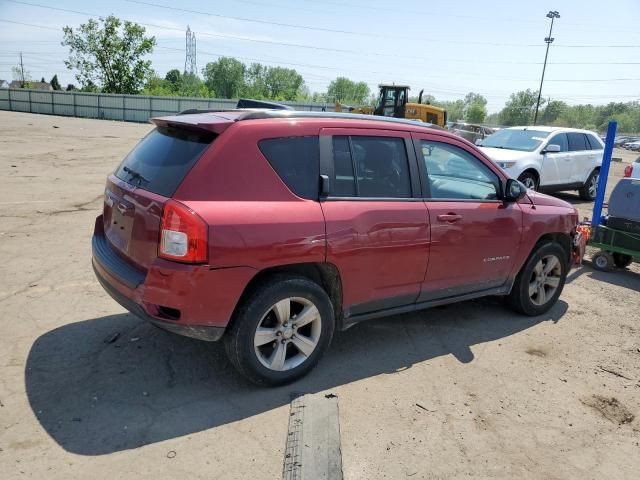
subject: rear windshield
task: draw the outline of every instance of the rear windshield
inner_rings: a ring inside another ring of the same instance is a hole
[[[210,144],[215,139],[216,135],[212,133],[167,127],[158,127],[146,136],[126,157],[116,171],[115,175],[122,180],[145,190],[167,197],[171,197],[188,172]]]
[[[546,138],[549,134],[549,132],[530,130],[504,129],[496,132],[487,137],[482,141],[481,146],[521,151],[535,151]]]

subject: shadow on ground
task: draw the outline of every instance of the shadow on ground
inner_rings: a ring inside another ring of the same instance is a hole
[[[574,281],[581,276],[585,275],[592,279],[613,285],[629,289],[636,292],[640,292],[640,274],[628,269],[624,269],[616,268],[609,272],[605,272],[594,269],[590,260],[585,259],[582,267],[572,270],[567,277],[566,283],[568,284]]]
[[[157,329],[129,314],[113,315],[66,325],[43,335],[32,345],[25,372],[27,393],[33,411],[49,435],[67,451],[83,455],[103,455],[189,434],[247,418],[289,403],[291,392],[317,392],[373,376],[393,373],[442,355],[452,354],[462,363],[473,361],[471,346],[506,337],[545,321],[558,321],[567,310],[567,304],[560,300],[547,315],[534,318],[518,316],[503,307],[498,299],[490,298],[364,323],[337,334],[329,352],[310,375],[290,386],[271,389],[259,388],[249,384],[237,375],[225,357],[222,345],[202,342],[173,335]],[[112,343],[106,343],[117,333],[121,335]]]

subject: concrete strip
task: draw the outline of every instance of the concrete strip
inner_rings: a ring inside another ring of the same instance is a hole
[[[291,402],[288,432],[283,471],[283,480],[343,480],[342,467],[338,405],[338,398],[334,395],[316,394],[297,396]]]

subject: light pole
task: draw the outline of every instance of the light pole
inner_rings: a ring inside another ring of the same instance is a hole
[[[542,87],[543,84],[546,67],[550,44],[554,41],[554,38],[551,36],[553,27],[554,19],[561,17],[558,11],[549,11],[546,16],[551,19],[549,34],[545,39],[547,45],[543,67],[541,79],[536,106],[533,124],[536,125],[540,103]]]

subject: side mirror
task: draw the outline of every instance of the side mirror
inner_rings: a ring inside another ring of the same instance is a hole
[[[506,183],[505,188],[504,196],[504,200],[508,202],[515,202],[519,200],[524,197],[527,191],[525,186],[515,179],[509,178]]]
[[[561,149],[560,145],[554,144],[550,144],[546,146],[541,153],[558,153],[562,150]]]
[[[482,144],[482,139],[476,139],[474,143],[475,143],[476,146],[481,146]]]

